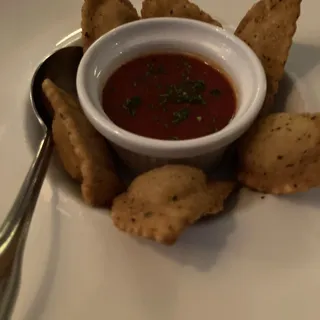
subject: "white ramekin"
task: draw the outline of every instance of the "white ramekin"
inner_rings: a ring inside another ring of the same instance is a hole
[[[243,42],[231,33],[215,26],[189,19],[173,18],[155,18],[142,20],[126,24],[109,32],[96,41],[86,52],[79,66],[77,77],[77,88],[79,99],[85,114],[94,127],[111,143],[122,160],[132,168],[138,171],[143,171],[167,163],[184,163],[207,169],[218,161],[226,147],[242,135],[252,123],[257,116],[263,104],[266,92],[266,80],[263,68],[259,60],[252,50]],[[109,76],[124,63],[139,56],[159,52],[175,52],[195,54],[208,61],[212,62],[224,71],[231,80],[237,95],[237,110],[235,115],[226,127],[216,133],[196,139],[177,141],[167,141],[148,138],[131,133],[115,125],[108,117],[103,110],[101,102],[103,88]]]

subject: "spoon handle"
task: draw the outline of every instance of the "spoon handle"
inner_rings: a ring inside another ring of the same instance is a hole
[[[53,147],[52,132],[47,130],[42,140],[35,158],[22,185],[15,201],[9,213],[0,229],[0,315],[0,319],[8,319],[4,317],[9,315],[14,304],[20,280],[20,269],[24,246],[29,226],[34,210],[43,182],[48,166]]]

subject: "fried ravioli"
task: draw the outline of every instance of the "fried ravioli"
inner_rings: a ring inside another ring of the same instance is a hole
[[[261,0],[252,7],[241,21],[235,32],[237,36],[249,45],[259,58],[264,68],[267,79],[267,92],[265,102],[259,115],[267,115],[274,104],[274,100],[275,96],[278,91],[279,83],[283,76],[286,63],[292,43],[292,39],[295,33],[297,21],[300,15],[300,5],[302,0]]]
[[[154,169],[139,176],[132,182],[127,191],[116,198],[113,203],[112,210],[112,218],[116,227],[132,235],[147,238],[165,244],[169,245],[173,244],[184,230],[205,215],[213,215],[218,213],[223,210],[223,206],[226,199],[234,189],[236,183],[227,181],[219,181],[211,183],[207,183],[207,178],[201,170],[191,167],[183,165],[168,165]]]
[[[239,152],[240,166],[238,176],[239,181],[244,185],[252,189],[271,194],[286,194],[306,191],[311,188],[320,186],[320,113],[314,114],[300,114],[276,113],[260,119],[254,125],[245,135],[241,140],[239,144]]]
[[[85,0],[82,9],[82,19],[81,23],[82,31],[82,39],[84,51],[88,49],[90,45],[104,34],[119,26],[139,19],[138,13],[129,0]]]
[[[93,127],[89,122],[83,113],[77,99],[67,93],[59,88],[50,80],[47,79],[42,84],[43,91],[54,111],[54,116],[52,129],[55,146],[61,159],[65,169],[71,177],[81,183],[81,188],[83,199],[87,204],[95,206],[110,204],[115,196],[123,190],[123,185],[117,176],[115,172],[110,153],[106,141]]]

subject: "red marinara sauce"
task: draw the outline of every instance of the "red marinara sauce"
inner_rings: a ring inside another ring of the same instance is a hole
[[[115,71],[108,80],[103,91],[103,108],[110,119],[118,126],[137,135],[164,140],[181,140],[197,138],[211,134],[220,130],[228,124],[236,110],[236,97],[233,87],[225,76],[219,71],[207,63],[195,57],[183,54],[153,54],[141,57],[128,62]]]

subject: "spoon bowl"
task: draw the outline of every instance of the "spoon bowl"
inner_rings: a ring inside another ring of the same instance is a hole
[[[46,78],[50,78],[57,86],[74,95],[77,95],[75,78],[77,73],[78,66],[82,57],[83,53],[82,47],[76,46],[70,46],[58,50],[44,60],[38,67],[35,72],[31,82],[30,98],[33,110],[41,126],[47,128],[51,128],[53,117],[53,112],[47,100],[42,91],[41,85]]]

